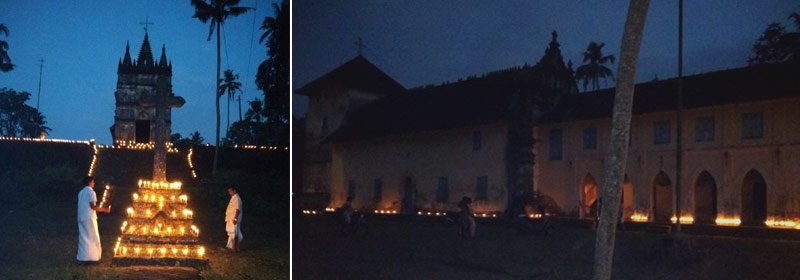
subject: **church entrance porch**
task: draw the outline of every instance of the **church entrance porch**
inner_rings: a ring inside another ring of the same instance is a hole
[[[581,203],[582,213],[582,217],[585,218],[595,219],[598,215],[598,186],[595,180],[591,174],[587,174],[584,179],[581,188],[582,199]]]
[[[755,226],[764,226],[767,216],[767,198],[766,183],[762,175],[758,171],[750,170],[745,177],[743,181],[742,194],[742,215],[741,217],[742,225]]]
[[[622,188],[623,188],[622,197],[622,215],[623,215],[622,219],[628,220],[634,213],[634,188],[632,183],[630,179],[625,173]]]
[[[403,196],[401,206],[401,212],[405,214],[413,214],[415,210],[415,197],[416,191],[414,186],[410,177],[406,177],[404,181],[404,185]]]
[[[136,125],[135,132],[135,142],[138,143],[149,143],[150,141],[150,129],[151,127],[150,120],[136,120],[135,127]]]
[[[671,181],[667,175],[661,170],[655,178],[653,184],[653,204],[654,202],[653,211],[653,222],[658,223],[670,223],[670,220],[673,214],[673,189],[671,185]]]
[[[712,176],[707,171],[703,171],[698,177],[695,184],[694,203],[695,201],[695,222],[705,224],[714,224],[717,214],[716,182]]]

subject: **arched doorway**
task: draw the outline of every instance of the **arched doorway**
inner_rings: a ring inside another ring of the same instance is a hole
[[[742,215],[741,217],[742,225],[757,226],[764,226],[767,216],[767,197],[766,182],[761,174],[755,170],[751,170],[744,176],[742,191]]]
[[[150,116],[143,110],[137,117],[135,124],[135,143],[149,143],[150,141],[151,127],[151,123]]]
[[[622,211],[623,219],[628,220],[634,212],[634,197],[633,186],[630,179],[626,173],[623,180],[622,189]]]
[[[405,214],[413,214],[416,209],[415,203],[416,197],[416,189],[411,178],[409,177],[405,177],[403,185],[403,195],[401,203],[401,212]]]
[[[704,171],[699,174],[696,180],[694,188],[694,197],[695,209],[694,218],[696,223],[713,224],[717,215],[717,207],[716,182],[709,172]]]
[[[653,221],[657,223],[670,223],[670,220],[673,214],[673,189],[670,178],[661,170],[656,176],[653,182]]]
[[[585,177],[581,186],[581,191],[582,197],[581,201],[582,207],[582,216],[586,218],[596,218],[598,209],[597,210],[598,204],[598,186],[595,180],[591,174],[587,174]]]

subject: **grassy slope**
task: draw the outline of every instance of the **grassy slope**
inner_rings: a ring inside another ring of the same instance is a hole
[[[5,279],[113,279],[139,278],[150,274],[151,279],[184,278],[199,273],[162,273],[155,271],[142,272],[133,268],[110,268],[113,245],[119,234],[119,229],[137,179],[150,174],[151,158],[148,153],[117,150],[101,150],[96,175],[98,182],[116,185],[112,214],[100,214],[98,219],[103,249],[103,258],[100,265],[85,267],[75,265],[75,255],[77,244],[77,229],[75,223],[76,196],[81,187],[79,182],[86,172],[91,161],[91,147],[84,145],[59,145],[36,143],[0,143],[0,178],[3,188],[0,209],[0,260],[0,275]],[[288,156],[251,152],[247,153],[230,153],[257,163],[246,169],[229,162],[229,169],[221,171],[215,180],[211,180],[206,173],[200,173],[201,180],[188,179],[185,154],[171,154],[168,159],[169,179],[181,179],[190,198],[190,206],[195,209],[196,222],[201,229],[201,243],[206,245],[211,267],[200,272],[199,277],[211,279],[244,279],[248,278],[287,279],[289,251],[288,230]],[[222,217],[228,198],[223,188],[231,183],[240,187],[245,206],[243,253],[232,255],[221,251],[226,239]],[[195,164],[206,165],[207,151],[196,151]],[[287,166],[265,171],[264,166]]]

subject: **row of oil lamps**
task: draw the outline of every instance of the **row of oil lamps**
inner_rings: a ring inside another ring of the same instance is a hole
[[[178,196],[172,195],[170,196],[168,201],[165,196],[161,195],[151,194],[145,191],[144,194],[140,196],[139,193],[133,193],[132,198],[133,196],[133,202],[139,202],[160,203],[164,203],[165,201],[169,202],[173,203],[177,202],[182,203],[188,203],[188,197],[185,193]]]
[[[764,222],[767,227],[774,228],[800,229],[800,220],[793,220],[770,217]],[[741,219],[737,217],[731,217],[721,216],[715,219],[715,223],[718,225],[727,226],[737,226],[741,225]],[[630,221],[635,222],[649,222],[649,214],[641,212],[636,212],[630,216]],[[445,216],[446,212],[417,211],[417,215],[424,216]],[[682,215],[680,219],[680,224],[694,224],[694,217],[691,215]],[[496,218],[498,214],[494,213],[476,213],[474,217]],[[398,214],[397,210],[372,210],[376,214]],[[312,210],[303,210],[303,214],[311,215],[322,214],[322,211]],[[542,214],[538,213],[528,214],[528,218],[535,219],[542,218]],[[677,223],[678,221],[677,216],[671,216],[671,223]],[[335,208],[325,208],[325,212],[334,212]]]
[[[42,138],[12,137],[0,136],[0,141],[12,141],[35,142],[69,143],[72,144],[82,144],[91,145],[91,143],[95,142],[95,139],[87,140],[52,139]],[[138,149],[152,149],[156,145],[152,142],[146,143],[139,143],[132,141],[116,140],[113,145],[98,145],[102,148],[115,148]],[[245,145],[234,145],[233,148],[251,149],[274,150],[288,150],[290,147],[267,146]],[[178,150],[172,146],[171,141],[166,143],[169,152],[177,152]],[[204,144],[204,146],[212,146],[209,144]]]
[[[151,189],[168,190],[177,190],[181,189],[182,185],[182,183],[178,181],[172,182],[155,182],[147,180],[142,180],[140,179],[137,184],[139,188]]]
[[[199,236],[199,229],[195,225],[191,225],[188,230],[185,226],[176,226],[174,227],[170,225],[164,226],[163,224],[159,224],[149,227],[146,225],[138,227],[125,221],[120,228],[122,233],[134,235],[144,235],[164,237],[180,237],[187,236],[187,232],[191,236]]]
[[[193,150],[194,149],[190,148],[188,153],[187,154],[187,161],[191,171],[192,175],[193,178],[197,178],[197,176],[193,165],[192,158]]]
[[[132,207],[127,207],[127,213],[129,218],[150,218],[154,217],[157,213],[163,209],[163,204],[159,204],[159,210],[152,210],[148,208],[143,211],[141,210],[136,210]],[[179,214],[176,210],[172,210],[169,214],[169,218],[180,219],[189,219],[193,218],[193,211],[189,209],[184,208]]]
[[[134,245],[129,245],[121,244],[121,237],[117,242],[114,248],[115,257],[125,257],[148,258],[171,257],[194,258],[202,258],[205,254],[205,248],[202,246],[178,245],[142,245],[138,244]]]
[[[91,143],[95,141],[94,139],[88,140],[79,140],[57,139],[35,138],[16,137],[12,137],[0,136],[0,141],[11,141],[34,142],[42,142],[61,143],[78,144],[82,144],[91,145]]]

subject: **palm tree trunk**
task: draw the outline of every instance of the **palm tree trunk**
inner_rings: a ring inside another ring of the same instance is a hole
[[[621,196],[620,184],[623,180],[624,170],[626,165],[632,108],[637,63],[645,21],[650,0],[631,0],[625,25],[621,46],[620,58],[613,116],[611,138],[608,155],[609,160],[604,173],[601,189],[606,208],[602,211],[596,235],[593,275],[594,280],[605,280],[610,279],[612,266],[616,228],[619,217],[619,204]]]
[[[216,83],[216,88],[214,94],[215,101],[216,107],[216,124],[215,147],[214,158],[213,162],[212,171],[212,175],[216,173],[218,165],[219,150],[220,128],[220,109],[219,94],[220,83],[219,85],[220,75],[221,58],[220,51],[220,28],[221,24],[220,21],[217,21],[216,33],[217,37],[217,67],[215,83]]]
[[[230,121],[230,108],[231,96],[229,96],[227,104],[227,113],[226,111],[227,117],[226,131],[225,138],[226,140],[229,139]]]

